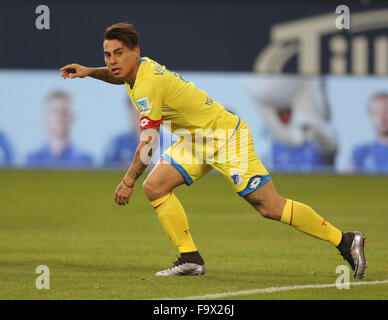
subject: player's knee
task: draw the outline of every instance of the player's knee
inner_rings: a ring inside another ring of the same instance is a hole
[[[142,186],[145,193],[148,198],[152,197],[156,189],[155,190],[156,185],[151,181],[148,179],[147,179],[143,182]]]
[[[153,201],[158,199],[165,195],[169,191],[165,191],[162,184],[155,181],[147,178],[143,183],[143,189],[147,197],[150,201]]]

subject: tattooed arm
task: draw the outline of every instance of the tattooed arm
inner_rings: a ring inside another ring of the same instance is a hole
[[[107,67],[93,68],[82,66],[78,64],[70,64],[61,68],[61,75],[64,79],[69,78],[83,78],[88,76],[113,84],[124,84],[124,82],[115,77],[109,70]]]
[[[146,129],[141,132],[140,142],[136,151],[130,167],[125,175],[123,179],[117,187],[114,194],[114,199],[117,204],[122,205],[127,204],[132,193],[134,186],[135,182],[142,174],[150,162],[153,152],[157,147],[159,143],[158,134],[159,136],[159,126],[151,129]]]
[[[117,78],[111,73],[107,67],[104,67],[100,68],[92,68],[92,70],[89,76],[112,84],[124,84],[124,82]]]

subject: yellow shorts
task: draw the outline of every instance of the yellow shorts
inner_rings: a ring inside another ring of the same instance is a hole
[[[270,175],[255,153],[253,141],[251,133],[246,123],[240,119],[238,124],[231,135],[227,135],[228,138],[221,140],[216,137],[210,139],[211,143],[207,143],[208,139],[199,143],[198,139],[191,138],[191,141],[182,138],[165,151],[161,157],[170,163],[181,173],[185,180],[187,185],[191,185],[195,181],[210,171],[214,168],[225,176],[227,180],[231,183],[234,189],[240,196],[244,196],[259,188],[271,179]]]

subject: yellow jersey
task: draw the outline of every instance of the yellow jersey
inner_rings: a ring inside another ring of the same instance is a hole
[[[132,103],[138,111],[140,115],[140,129],[145,129],[152,128],[165,123],[169,121],[169,126],[174,133],[179,131],[181,136],[187,133],[194,134],[197,129],[201,129],[205,138],[207,130],[213,132],[219,129],[223,129],[232,132],[236,129],[239,123],[239,117],[227,111],[221,104],[209,97],[207,93],[195,87],[193,83],[185,80],[177,73],[170,70],[149,58],[143,57],[140,62],[135,81],[132,87],[126,82],[126,89],[131,99]],[[232,134],[227,134],[225,138],[228,139]]]

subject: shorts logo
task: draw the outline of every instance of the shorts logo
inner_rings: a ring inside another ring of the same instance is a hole
[[[261,177],[258,177],[254,178],[254,179],[250,181],[249,186],[249,188],[253,189],[257,188],[261,181]]]
[[[136,103],[139,111],[143,116],[143,114],[147,114],[151,112],[151,105],[148,98],[149,97],[146,97],[136,100]]]
[[[256,190],[261,187],[265,184],[270,180],[271,180],[271,177],[268,173],[268,175],[261,176],[263,175],[256,175],[251,177],[248,182],[244,190],[238,192],[239,195],[241,196],[245,196],[250,193]]]
[[[234,184],[239,185],[241,185],[243,181],[243,177],[241,177],[240,173],[238,173],[231,176],[231,177],[233,180]]]

